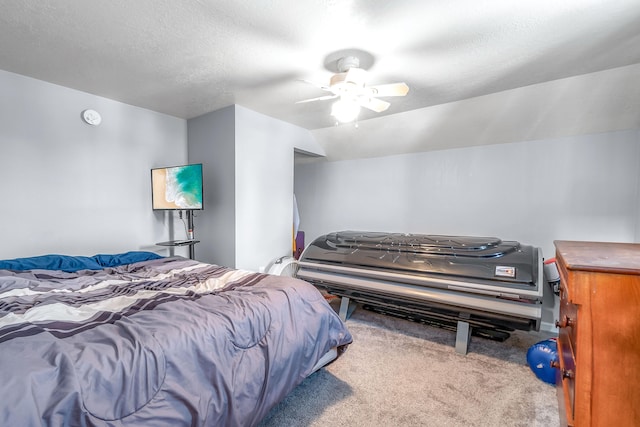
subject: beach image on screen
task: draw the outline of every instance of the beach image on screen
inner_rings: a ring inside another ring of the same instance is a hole
[[[156,169],[152,169],[153,209],[202,209],[202,164]]]

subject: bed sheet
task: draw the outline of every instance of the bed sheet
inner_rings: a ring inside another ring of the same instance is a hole
[[[311,373],[315,365],[331,348],[346,349],[352,338],[345,326],[317,289],[302,280],[232,269],[172,256],[110,268],[69,272],[45,270],[0,271],[0,425],[15,426],[184,426],[255,426],[270,409]]]

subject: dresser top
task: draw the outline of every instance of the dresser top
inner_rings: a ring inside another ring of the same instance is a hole
[[[561,257],[565,264],[567,269],[573,270],[597,271],[601,272],[627,274],[640,274],[640,244],[628,243],[593,242],[577,241],[555,241],[557,256]]]

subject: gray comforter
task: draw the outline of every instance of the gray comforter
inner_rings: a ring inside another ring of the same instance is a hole
[[[76,273],[42,270],[19,272],[0,270],[0,426],[255,426],[268,411],[308,375],[321,357],[332,348],[345,349],[352,339],[343,323],[314,287],[300,280],[241,271],[176,257],[148,261],[100,270],[82,270]]]

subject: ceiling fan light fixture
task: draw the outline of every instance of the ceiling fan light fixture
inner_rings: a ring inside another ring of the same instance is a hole
[[[347,123],[356,120],[359,114],[360,110],[360,106],[356,101],[352,100],[341,98],[332,105],[331,115],[336,118],[339,122],[343,123]]]
[[[366,68],[360,68],[360,61],[357,56],[347,55],[336,60],[336,67],[332,67],[330,71],[338,71],[329,78],[329,85],[313,84],[319,88],[331,94],[329,95],[306,99],[296,102],[301,103],[331,99],[338,99],[332,106],[331,114],[336,120],[336,124],[352,122],[357,120],[361,107],[379,113],[386,111],[391,104],[387,101],[378,98],[383,97],[396,97],[405,96],[410,89],[404,82],[390,83],[371,86],[366,85],[369,79]]]

